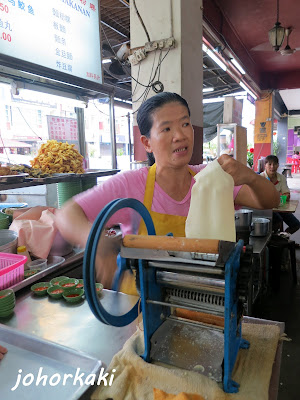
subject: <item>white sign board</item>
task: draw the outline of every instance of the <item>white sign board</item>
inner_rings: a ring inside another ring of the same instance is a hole
[[[102,83],[99,19],[98,0],[0,0],[0,53],[77,77],[99,83]]]

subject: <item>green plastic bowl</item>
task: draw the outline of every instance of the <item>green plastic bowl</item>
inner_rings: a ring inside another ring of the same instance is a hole
[[[14,309],[14,308],[10,310],[2,313],[0,313],[0,318],[5,318],[9,316],[13,313]]]
[[[0,310],[1,310],[10,306],[15,305],[16,301],[15,303],[15,298],[13,297],[9,297],[8,300],[4,301],[6,302],[1,302],[0,305]]]
[[[5,289],[0,291],[0,308],[4,306],[6,306],[12,302],[15,302],[15,295],[13,290],[11,289]]]
[[[50,283],[52,286],[56,285],[56,287],[59,283],[59,281],[67,279],[69,279],[68,277],[64,276],[58,276],[60,277],[56,277],[52,279],[51,279]]]
[[[55,286],[50,286],[47,290],[48,295],[51,297],[55,299],[58,299],[62,297],[64,289],[58,285],[53,285]],[[60,293],[53,293],[56,291],[60,291]]]
[[[24,279],[28,278],[36,274],[37,273],[41,271],[37,270],[25,270],[24,273]]]
[[[80,288],[84,290],[84,284],[83,279],[78,279],[79,282],[78,283],[76,286],[76,288]]]
[[[5,308],[0,309],[0,315],[9,312],[7,311],[11,311],[15,308],[15,304],[13,304]]]
[[[101,293],[103,289],[103,285],[100,283],[96,283],[96,287],[97,295],[99,296]]]
[[[39,282],[41,283],[37,283],[31,286],[31,290],[35,295],[39,296],[43,296],[47,294],[47,290],[50,286],[50,283],[48,282]],[[37,290],[40,288],[45,288],[42,290]]]
[[[67,302],[72,303],[76,303],[82,300],[82,297],[84,293],[84,290],[80,288],[68,288],[63,290],[63,297]],[[70,296],[72,297],[69,297]]]
[[[73,287],[75,288],[79,281],[78,279],[72,278],[66,278],[68,279],[64,279],[60,281],[59,282],[58,284],[65,289],[69,288],[73,288]],[[68,286],[65,286],[66,285]]]

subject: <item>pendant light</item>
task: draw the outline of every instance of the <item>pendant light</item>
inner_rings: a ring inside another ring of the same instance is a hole
[[[277,20],[273,28],[268,32],[269,38],[270,43],[274,50],[275,51],[277,52],[280,48],[284,40],[285,32],[285,28],[281,26],[281,24],[279,21],[279,0],[277,0]]]

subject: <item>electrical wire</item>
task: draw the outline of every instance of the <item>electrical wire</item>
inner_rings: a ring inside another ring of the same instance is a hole
[[[102,111],[96,106],[96,105],[94,100],[92,103],[97,110],[102,114],[108,117],[110,117],[110,114],[107,114]]]
[[[150,38],[149,34],[143,21],[137,8],[135,0],[133,0],[133,4],[138,17],[142,25],[147,37],[149,43],[151,41]]]
[[[7,150],[7,148],[6,148],[1,134],[1,130],[0,132],[0,137],[3,147],[4,150],[6,154],[7,160],[8,158],[8,163],[11,164]],[[0,164],[1,166],[1,162]]]
[[[21,115],[23,119],[32,132],[41,140],[44,140],[37,134],[36,133],[31,127],[25,118],[21,111],[19,107],[16,107]]]
[[[139,76],[140,72],[141,64],[140,62],[139,65],[137,76],[137,79],[135,80],[136,84],[134,89],[132,93],[132,97],[133,97],[137,88]]]
[[[163,58],[159,60],[158,65],[157,65],[153,79],[150,79],[148,85],[146,85],[140,82],[136,79],[130,74],[129,75],[136,83],[146,88],[146,91],[148,87],[152,87],[153,91],[157,93],[164,90],[157,90],[154,86],[154,90],[153,85],[156,74],[159,69],[159,74],[160,76],[160,72],[161,64],[168,54],[170,50],[170,47],[167,52]],[[121,62],[118,58],[116,53],[109,40],[102,26],[102,30],[106,40],[115,56],[117,61],[119,62],[122,67],[123,67],[122,63]],[[155,85],[159,85],[159,86],[163,87],[163,85],[159,80],[155,82]],[[107,71],[110,76],[115,77]],[[142,95],[139,99],[135,100],[137,101],[142,97],[144,96]],[[162,49],[161,51],[161,56],[162,54]],[[153,71],[153,66],[152,69]]]

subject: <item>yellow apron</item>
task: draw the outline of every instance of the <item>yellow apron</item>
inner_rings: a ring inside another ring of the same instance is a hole
[[[162,236],[167,234],[171,232],[176,237],[185,237],[185,228],[186,216],[180,216],[164,214],[155,212],[151,210],[153,198],[155,181],[156,171],[156,164],[153,164],[149,169],[146,183],[144,199],[143,203],[148,210],[152,218],[157,235]],[[124,275],[124,277],[121,284],[120,291],[127,294],[133,294],[137,295],[135,284],[135,279],[133,275],[128,271]],[[143,220],[142,220],[140,224],[139,230],[138,234],[143,235],[147,235],[147,230]],[[189,168],[190,175],[195,176],[196,173]]]

